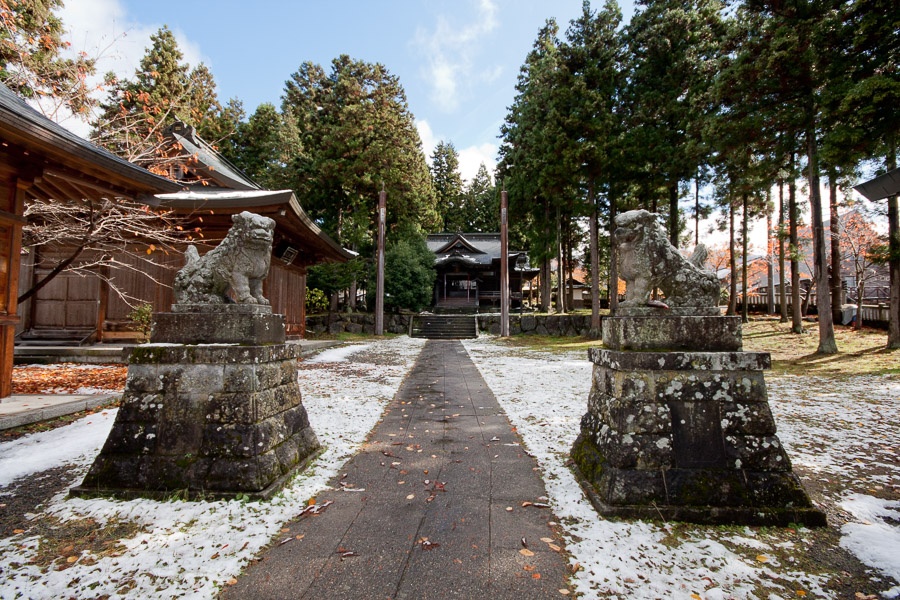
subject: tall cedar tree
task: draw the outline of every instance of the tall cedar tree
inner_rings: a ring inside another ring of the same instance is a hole
[[[432,154],[431,175],[437,198],[438,208],[442,221],[442,227],[444,231],[453,232],[465,231],[469,221],[467,213],[466,199],[463,193],[463,182],[459,170],[459,156],[452,142],[439,141]]]
[[[282,115],[275,106],[269,103],[262,103],[246,122],[238,123],[236,133],[222,145],[221,150],[223,154],[252,179],[267,189],[284,189],[290,187],[288,167],[292,161],[301,156],[303,151],[295,118],[290,115]]]
[[[541,264],[541,305],[543,310],[549,310],[551,286],[550,262],[555,256],[562,271],[565,242],[574,228],[573,220],[576,215],[576,184],[570,175],[576,171],[574,153],[565,132],[573,94],[564,84],[565,76],[556,21],[549,19],[541,30],[520,71],[516,88],[517,94],[501,129],[502,142],[499,153],[498,175],[509,192],[511,226],[524,232],[532,257]],[[557,309],[565,311],[564,293],[557,294]]]
[[[201,64],[193,70],[185,63],[173,33],[165,26],[150,38],[152,43],[141,60],[133,80],[119,80],[112,74],[108,74],[106,80],[110,90],[92,132],[92,141],[127,159],[164,176],[170,175],[171,159],[166,155],[165,130],[177,119],[195,127],[200,136],[214,145],[232,133],[244,114],[239,102],[232,100],[224,109],[218,101],[213,76],[206,66]]]
[[[702,102],[697,99],[710,86],[713,74],[711,67],[718,54],[722,28],[720,15],[723,5],[720,0],[648,0],[638,3],[641,8],[632,19],[626,33],[629,52],[628,83],[624,93],[630,116],[629,145],[631,166],[637,177],[645,205],[655,211],[661,195],[668,201],[668,225],[670,240],[677,247],[679,236],[679,184],[692,178],[703,159],[704,150],[699,132],[703,124]]]
[[[571,22],[561,49],[573,97],[567,129],[567,136],[574,149],[575,163],[586,201],[585,211],[589,219],[590,266],[592,297],[592,329],[599,331],[600,325],[599,302],[600,298],[599,273],[600,248],[599,221],[602,215],[608,215],[607,227],[612,228],[616,199],[613,193],[618,152],[616,143],[621,135],[619,117],[616,113],[618,92],[621,82],[622,41],[618,33],[622,15],[616,0],[608,0],[600,12],[592,11],[589,1],[584,1],[581,16]],[[606,207],[601,206],[601,199],[606,196]]]
[[[47,117],[54,118],[61,106],[67,107],[72,113],[86,118],[95,103],[86,79],[95,72],[95,60],[83,54],[73,57],[66,57],[62,54],[70,47],[70,43],[62,38],[65,32],[62,20],[53,12],[63,7],[63,0],[0,0],[0,82],[25,99],[39,99],[38,107]]]
[[[387,224],[389,229],[407,225],[425,231],[434,231],[440,228],[440,217],[437,211],[436,197],[418,133],[401,83],[383,65],[364,62],[343,55],[332,61],[330,73],[326,74],[321,66],[308,62],[301,65],[285,84],[282,112],[293,116],[304,152],[294,158],[288,166],[291,184],[309,214],[323,225],[326,231],[345,246],[364,252],[372,249],[376,225],[375,212],[378,192],[383,186],[387,194]]]
[[[486,233],[495,232],[500,230],[499,217],[500,208],[499,201],[499,194],[492,182],[490,174],[485,164],[481,163],[475,176],[467,186],[464,193],[467,210],[467,220],[465,231]],[[517,240],[516,247],[522,247],[521,241]]]

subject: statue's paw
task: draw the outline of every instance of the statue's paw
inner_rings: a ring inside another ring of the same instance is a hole
[[[243,296],[239,298],[238,303],[245,304],[256,304],[257,300],[253,296],[247,295],[248,296]]]
[[[260,297],[256,299],[259,304],[264,305],[270,305],[270,301],[264,297]]]

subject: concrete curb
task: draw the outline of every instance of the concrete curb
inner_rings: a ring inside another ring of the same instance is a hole
[[[41,395],[28,395],[14,396],[4,400],[0,405],[0,431],[51,419],[66,415],[110,405],[118,401],[121,397],[120,393],[97,395],[69,395],[65,396]]]

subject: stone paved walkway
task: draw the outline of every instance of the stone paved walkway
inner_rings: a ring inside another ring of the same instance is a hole
[[[518,436],[459,341],[429,341],[379,424],[359,454],[346,465],[334,488],[315,499],[318,506],[332,502],[320,515],[305,515],[287,524],[281,538],[232,586],[223,591],[222,598],[286,599],[385,599],[475,598],[520,600],[564,597],[560,590],[567,590],[567,566],[563,555],[550,546],[562,544],[551,526],[555,518],[548,507],[522,506],[523,502],[542,502],[545,491],[533,459],[524,452]]]

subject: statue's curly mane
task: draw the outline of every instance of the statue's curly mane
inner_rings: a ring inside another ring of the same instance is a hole
[[[716,275],[702,269],[702,259],[705,255],[705,247],[698,247],[692,260],[685,258],[669,241],[665,233],[658,223],[656,215],[644,210],[634,210],[616,216],[617,229],[615,235],[618,248],[619,275],[626,281],[626,296],[625,305],[639,306],[647,303],[654,289],[661,289],[665,295],[667,304],[673,307],[712,307],[718,304],[719,286]]]
[[[268,274],[271,256],[272,234],[274,230],[275,221],[245,211],[232,217],[234,224],[219,245],[201,258],[195,250],[186,252],[188,262],[176,276],[174,289],[177,304],[209,303],[218,304],[232,301],[228,294],[229,290],[233,291],[238,303],[269,304],[262,294],[262,282]]]

